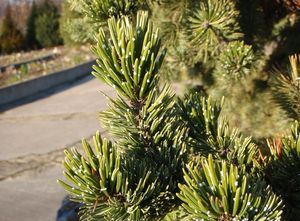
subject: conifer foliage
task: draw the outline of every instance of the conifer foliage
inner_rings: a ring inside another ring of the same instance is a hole
[[[31,48],[36,48],[38,47],[38,43],[36,37],[36,32],[35,21],[38,14],[37,9],[36,3],[34,1],[32,4],[30,13],[27,19],[27,26],[25,39],[27,47],[28,48],[33,49]]]
[[[189,22],[189,28],[191,35],[191,43],[203,46],[204,61],[206,61],[209,53],[214,54],[218,51],[219,47],[230,40],[234,40],[240,38],[239,28],[237,20],[238,18],[238,12],[235,8],[233,1],[221,0],[206,0],[204,1],[200,1],[198,9],[194,10],[193,15],[188,18]]]
[[[102,138],[98,131],[93,138],[93,144],[89,144],[86,140],[82,140],[83,155],[75,148],[65,149],[64,172],[66,181],[58,180],[59,184],[71,194],[73,200],[81,203],[80,216],[82,220],[162,220],[166,221],[185,220],[234,221],[245,220],[291,220],[298,214],[299,206],[299,164],[300,136],[299,123],[295,122],[289,135],[281,138],[281,143],[269,144],[269,154],[263,153],[250,137],[245,137],[236,129],[231,129],[228,121],[221,116],[224,100],[217,102],[203,92],[189,91],[183,98],[177,96],[170,86],[161,81],[164,59],[168,60],[164,46],[168,45],[174,49],[173,45],[162,40],[157,25],[152,23],[149,13],[140,9],[136,15],[132,14],[141,5],[145,6],[143,1],[77,1],[78,7],[101,28],[95,37],[96,43],[92,49],[97,58],[92,74],[98,79],[115,89],[116,98],[107,97],[109,101],[109,108],[99,114],[100,122],[110,133],[113,139]],[[179,38],[176,34],[175,41],[189,33],[193,44],[200,44],[190,53],[202,64],[212,62],[220,66],[214,73],[225,78],[237,80],[245,77],[249,72],[250,67],[255,61],[253,49],[240,40],[239,28],[236,24],[237,15],[232,1],[203,0],[188,16],[188,20],[182,19],[182,27],[189,30]],[[165,5],[171,1],[147,1],[148,7],[152,4]],[[290,86],[282,85],[282,93],[289,94]],[[298,82],[295,65],[292,65],[294,82]],[[284,188],[284,183],[287,178],[290,182],[290,189]],[[189,53],[190,44],[182,53]],[[220,55],[219,60],[214,60],[215,53]],[[107,19],[107,25],[103,24],[103,19]],[[221,9],[226,2],[228,7]],[[284,102],[289,107],[291,102]]]
[[[290,118],[300,121],[300,81],[299,66],[299,62],[300,58],[299,55],[292,55],[294,56],[290,56],[290,66],[289,70],[287,74],[281,73],[278,71],[277,77],[274,83],[273,91],[274,95],[274,98]]]
[[[34,22],[35,23],[35,27],[36,39],[39,45],[43,47],[49,47],[57,45],[63,42],[59,34],[59,21],[58,10],[54,4],[54,3],[49,0],[45,0],[38,8],[38,12],[36,16],[36,18]]]
[[[94,40],[94,25],[88,22],[88,19],[81,13],[77,11],[73,10],[72,10],[70,1],[64,0],[61,5],[61,15],[59,21],[59,28],[60,34],[63,40],[64,44],[68,45],[72,45],[85,43],[89,41]]]
[[[64,172],[68,182],[58,181],[72,195],[74,200],[82,203],[81,214],[82,220],[175,220],[182,219],[191,220],[195,219],[212,220],[281,220],[283,203],[280,193],[276,195],[263,177],[256,172],[259,168],[256,163],[257,147],[252,143],[250,138],[244,138],[236,131],[230,131],[226,121],[220,119],[221,106],[203,95],[193,92],[188,93],[185,99],[175,99],[175,95],[168,86],[159,87],[159,71],[165,55],[165,49],[161,50],[159,33],[153,27],[146,12],[139,12],[135,24],[126,16],[119,19],[114,18],[108,19],[108,33],[101,29],[97,37],[97,43],[93,50],[99,59],[92,75],[116,89],[117,99],[110,98],[110,108],[100,114],[100,119],[115,138],[114,142],[101,137],[97,132],[93,139],[93,147],[84,140],[82,141],[85,157],[73,148],[65,151]],[[299,134],[297,129],[293,134]]]
[[[5,11],[5,15],[4,19],[2,23],[2,27],[0,33],[0,52],[5,53],[9,53],[22,49],[24,40],[24,38],[20,30],[18,30],[12,18],[12,14],[10,6],[8,4]]]
[[[117,18],[123,15],[134,17],[137,11],[142,8],[147,8],[146,0],[87,0],[89,1],[81,0],[64,0],[63,5],[63,9],[62,18],[60,23],[66,29],[61,32],[66,32],[70,34],[69,38],[75,42],[95,42],[94,35],[98,34],[99,28],[107,25],[107,19],[114,17]],[[67,35],[62,37],[67,38]]]
[[[174,95],[167,86],[160,90],[157,83],[159,78],[158,72],[166,51],[160,51],[160,41],[157,30],[154,31],[146,13],[142,12],[137,15],[136,28],[126,17],[118,21],[114,18],[109,20],[110,40],[106,38],[103,30],[100,31],[97,44],[93,50],[99,57],[93,73],[96,77],[115,88],[118,95],[116,100],[111,100],[109,110],[103,112],[99,115],[104,124],[117,139],[116,146],[117,153],[121,155],[119,165],[115,173],[106,171],[106,179],[100,170],[101,166],[96,164],[94,176],[89,178],[92,183],[100,183],[98,204],[95,199],[88,201],[90,197],[85,194],[89,194],[90,184],[79,182],[81,176],[71,159],[66,160],[67,177],[77,186],[75,193],[68,184],[63,184],[71,193],[76,194],[76,199],[85,203],[86,208],[84,217],[103,218],[109,220],[145,220],[158,219],[163,216],[173,207],[177,205],[177,200],[175,194],[178,188],[177,184],[182,178],[182,169],[185,152],[183,141],[185,130],[176,119],[176,111],[174,99]],[[106,153],[98,153],[97,149],[102,147],[95,146],[96,154],[89,149],[89,162],[82,158],[82,162],[76,162],[80,168],[81,163],[86,161],[85,170],[91,171],[92,161],[99,161],[98,156],[105,155],[109,156],[103,163],[103,169],[107,170],[109,165],[116,166],[115,162],[109,163],[108,159],[115,160],[106,147]],[[116,181],[116,188],[107,193],[104,191],[113,186],[108,182],[110,180]],[[104,143],[99,141],[97,145]],[[101,197],[103,190],[105,195]]]
[[[225,161],[219,162],[214,162],[211,154],[207,159],[202,159],[200,165],[188,165],[184,177],[186,184],[179,186],[182,192],[177,195],[184,202],[182,206],[190,213],[190,220],[202,218],[204,220],[280,220],[281,214],[282,212],[280,208],[282,203],[278,196],[274,194],[269,186],[267,186],[265,180],[249,178],[249,174],[245,173],[244,167],[240,168],[232,165],[228,166]]]
[[[281,196],[285,205],[284,214],[285,220],[294,220],[294,218],[300,216],[300,206],[299,208],[300,198],[300,181],[299,177],[300,167],[300,127],[299,122],[296,121],[292,126],[290,131],[284,136],[280,139],[269,141],[268,145],[271,155],[269,158],[266,158],[266,165],[264,171],[266,178],[268,182],[272,187],[275,192]]]

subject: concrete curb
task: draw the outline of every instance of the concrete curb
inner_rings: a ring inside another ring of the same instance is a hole
[[[86,63],[85,63],[78,66],[53,73],[43,76],[30,80],[5,87],[0,88],[0,105],[7,104],[21,99],[49,89],[56,86],[69,82],[70,82],[87,75],[92,71],[92,66],[96,61],[91,61]]]

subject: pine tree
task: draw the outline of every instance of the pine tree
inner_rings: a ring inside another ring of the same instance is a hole
[[[77,22],[73,22],[75,19],[80,20],[78,19],[84,20],[80,14],[73,11],[70,7],[70,3],[66,1],[63,1],[61,5],[62,13],[61,11],[61,16],[59,22],[59,26],[60,34],[62,38],[65,45],[69,45],[76,44],[79,40],[75,37],[79,35],[74,36],[72,33],[73,32],[80,33],[90,33],[90,31],[86,30],[82,30],[82,28],[87,28],[87,25],[83,26],[79,21]],[[85,43],[84,39],[79,38],[81,43]]]
[[[62,40],[59,34],[59,17],[58,10],[54,4],[49,0],[45,0],[38,8],[38,13],[35,20],[35,28],[36,38],[38,42],[39,45],[43,47],[49,47],[57,45],[62,43]]]
[[[22,49],[23,47],[23,43],[24,39],[21,32],[17,29],[12,19],[10,5],[8,5],[5,11],[5,15],[2,23],[2,27],[0,39],[0,51],[3,53],[9,53],[18,51]]]
[[[263,73],[277,48],[270,48],[271,54],[266,53],[264,46],[270,42],[279,43],[284,29],[294,26],[289,22],[290,15],[284,10],[276,8],[277,3],[268,5],[258,1],[205,0],[201,1],[188,0],[126,1],[106,1],[100,0],[88,1],[74,0],[72,7],[79,13],[85,15],[88,22],[93,25],[91,34],[95,34],[95,44],[92,50],[97,57],[97,64],[93,66],[93,75],[106,84],[114,88],[117,95],[115,99],[108,97],[110,107],[99,114],[101,125],[110,132],[111,140],[102,137],[98,131],[93,138],[93,145],[82,139],[83,154],[75,148],[65,149],[64,174],[67,179],[58,183],[71,194],[73,200],[81,203],[80,216],[82,220],[162,220],[166,221],[189,220],[229,221],[240,220],[280,220],[289,221],[298,216],[299,184],[298,185],[300,137],[299,122],[295,122],[289,134],[279,138],[280,142],[256,143],[237,129],[232,128],[232,122],[224,118],[224,98],[219,102],[209,96],[215,85],[222,84],[226,87],[236,85],[247,86],[254,73]],[[298,78],[297,58],[293,57],[291,76],[278,78],[274,91],[285,95],[288,99],[277,100],[283,109],[292,117],[297,120]],[[168,84],[161,79],[166,72],[183,73],[197,73],[203,76],[204,90],[190,90],[182,97],[178,97]],[[239,21],[248,22],[255,18],[245,16],[252,13],[266,16],[266,20],[251,35]],[[205,80],[207,76],[213,79],[209,86]],[[242,14],[249,2],[250,6],[248,13]],[[290,184],[290,189],[284,186],[287,179]],[[275,11],[274,15],[268,15],[271,9]],[[249,92],[250,96],[254,96],[254,92]]]
[[[220,118],[221,106],[200,94],[191,91],[184,99],[176,100],[173,92],[168,86],[158,87],[159,70],[165,55],[165,50],[160,51],[160,40],[158,31],[154,29],[145,12],[138,13],[135,28],[127,16],[118,20],[114,18],[108,19],[109,38],[101,28],[97,38],[97,45],[92,49],[99,58],[92,74],[107,84],[115,88],[118,96],[115,100],[110,98],[110,108],[100,114],[101,121],[109,130],[117,141],[113,142],[101,137],[98,132],[93,139],[94,145],[93,149],[84,139],[82,143],[86,156],[82,156],[75,148],[65,151],[66,157],[64,163],[66,177],[71,185],[62,181],[58,182],[72,195],[73,199],[84,204],[81,210],[82,220],[161,220],[179,216],[187,220],[195,219],[218,220],[260,220],[265,219],[280,220],[282,212],[282,200],[272,190],[258,173],[258,163],[255,159],[258,152],[257,146],[252,143],[250,138],[243,138],[238,131],[230,131],[228,123]]]
[[[37,7],[35,1],[33,1],[31,8],[31,10],[29,15],[27,19],[27,24],[25,40],[26,40],[26,47],[30,49],[36,48],[38,47],[38,43],[36,37],[36,32],[35,21],[37,17]]]
[[[64,0],[61,5],[61,16],[59,22],[60,35],[63,38],[64,44],[70,45],[75,44],[93,43],[95,42],[94,37],[97,32],[96,30],[98,30],[98,26],[93,23],[81,10],[77,9],[78,5],[76,4],[77,7],[73,6],[72,5],[70,1],[66,0]]]

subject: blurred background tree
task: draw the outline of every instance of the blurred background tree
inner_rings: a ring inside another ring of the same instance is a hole
[[[5,11],[5,15],[2,23],[0,39],[0,51],[3,53],[9,53],[23,49],[24,38],[20,30],[18,30],[12,18],[12,14],[11,10],[10,5],[8,5]]]
[[[57,8],[54,4],[54,3],[49,0],[46,0],[38,6],[37,13],[35,21],[35,25],[36,39],[40,46],[43,47],[49,47],[61,44],[62,40],[59,33],[59,13]]]
[[[93,28],[93,24],[89,23],[84,15],[78,11],[72,10],[70,2],[66,0],[63,0],[61,4],[61,8],[60,25],[60,34],[63,40],[64,44],[69,45],[83,44],[86,43],[91,42],[94,37],[93,34],[94,33]]]
[[[38,13],[37,11],[37,7],[35,1],[33,1],[31,8],[30,13],[27,19],[27,23],[26,36],[26,45],[28,49],[31,49],[38,48],[38,42],[36,38],[36,30],[35,21],[37,17]]]
[[[60,1],[45,0],[39,0],[30,2],[23,0],[19,2],[12,2],[11,4],[3,3],[9,9],[11,16],[9,20],[15,25],[10,28],[4,28],[8,25],[4,25],[4,23],[7,23],[7,9],[2,13],[0,10],[0,24],[2,24],[0,27],[0,33],[6,32],[6,35],[10,34],[12,36],[16,35],[16,30],[21,33],[24,39],[21,42],[19,47],[19,43],[13,48],[6,52],[2,49],[2,53],[7,53],[18,52],[22,50],[28,50],[37,49],[43,47],[50,47],[62,44],[63,42],[59,32],[60,6]]]

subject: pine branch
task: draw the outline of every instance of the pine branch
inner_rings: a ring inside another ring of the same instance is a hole
[[[76,0],[72,1],[70,1],[72,9],[88,17],[91,22],[98,23],[102,25],[106,25],[106,20],[112,17],[119,17],[123,15],[133,15],[142,4],[146,4],[144,0]]]
[[[271,155],[265,159],[265,164],[264,171],[267,182],[271,185],[275,192],[281,196],[283,200],[285,207],[284,212],[284,216],[287,220],[291,220],[295,217],[299,217],[300,213],[300,209],[299,205],[300,201],[300,181],[299,177],[300,169],[300,129],[299,122],[296,122],[292,125],[290,133],[278,140],[273,142],[269,142],[268,145]]]
[[[234,2],[229,0],[205,0],[200,2],[199,8],[194,10],[193,15],[188,18],[188,23],[187,30],[191,37],[191,45],[198,45],[200,49],[199,52],[200,56],[203,57],[203,61],[206,62],[210,56],[216,54],[219,50],[222,45],[223,44],[233,40],[238,40],[243,36],[239,33],[238,18],[239,13],[235,8]]]
[[[181,191],[177,196],[183,201],[182,205],[190,215],[190,219],[216,220],[260,220],[267,219],[279,221],[282,211],[282,201],[272,191],[270,187],[263,180],[254,178],[245,172],[245,168],[239,168],[233,165],[229,165],[224,161],[219,162],[213,159],[212,155],[208,155],[208,159],[203,158],[200,164],[193,165],[192,163],[188,165],[184,175],[185,183],[179,185]]]
[[[117,22],[114,17],[108,21],[110,40],[105,37],[103,28],[100,32],[97,45],[93,50],[99,57],[93,73],[96,77],[115,88],[118,95],[117,100],[110,99],[110,108],[99,115],[105,126],[109,128],[117,141],[118,154],[122,156],[119,170],[123,177],[120,185],[121,190],[113,190],[107,193],[106,198],[96,199],[92,197],[93,204],[88,204],[83,197],[78,200],[84,203],[82,214],[82,219],[133,220],[146,220],[159,219],[179,204],[175,194],[178,189],[177,183],[182,181],[182,170],[185,159],[185,129],[178,118],[173,94],[168,86],[158,89],[159,71],[164,55],[159,53],[160,40],[158,36],[158,31],[153,32],[152,24],[149,22],[147,13],[141,11],[137,16],[136,28],[126,16]],[[99,171],[106,170],[106,165],[98,164]],[[110,172],[105,180],[112,180]],[[100,179],[101,182],[110,186],[110,183]],[[63,186],[69,190],[70,186]],[[80,178],[84,175],[80,174]]]
[[[96,218],[103,219],[105,218],[106,214],[102,214],[96,215],[95,213],[96,208],[101,211],[105,211],[110,208],[110,201],[122,193],[126,193],[128,189],[128,182],[125,174],[121,168],[121,157],[117,151],[116,146],[105,139],[102,139],[98,132],[93,138],[94,144],[94,151],[91,146],[83,139],[82,144],[86,157],[83,156],[74,148],[65,151],[65,159],[63,164],[65,169],[64,175],[71,185],[59,180],[58,183],[72,195],[72,200],[84,203],[85,216],[89,217],[96,216]],[[99,204],[101,208],[97,208]]]
[[[277,71],[278,76],[275,80],[275,82],[272,89],[274,96],[275,101],[277,102],[280,107],[284,110],[289,117],[296,120],[300,120],[300,76],[298,71],[299,67],[299,61],[300,57],[296,55],[290,57],[291,68],[287,75],[285,75]]]
[[[184,18],[186,13],[193,3],[192,1],[188,0],[158,0],[156,1],[152,1],[149,5],[151,12],[151,19],[156,27],[158,27],[161,31],[161,38],[165,45],[181,46],[176,43],[179,34],[181,34],[182,24]]]
[[[225,120],[222,120],[220,116],[223,104],[223,101],[219,104],[211,100],[211,98],[207,98],[196,92],[197,93],[192,93],[186,96],[185,100],[180,100],[179,104],[181,112],[180,113],[183,121],[189,129],[188,134],[189,142],[189,146],[192,147],[192,154],[198,154],[206,156],[211,153],[216,159],[222,159],[238,166],[241,165],[245,165],[249,169],[253,167],[255,162],[255,158],[257,154],[258,149],[256,145],[252,143],[251,138],[245,138],[236,130],[230,131],[228,124]]]
[[[116,89],[120,95],[129,99],[133,103],[137,104],[142,103],[149,93],[156,87],[158,78],[158,71],[162,63],[165,53],[164,49],[161,54],[159,54],[160,44],[160,40],[158,36],[158,30],[154,31],[152,24],[148,22],[148,17],[145,12],[138,13],[136,28],[130,25],[129,18],[125,17],[118,21],[114,18],[108,20],[108,25],[111,40],[105,39],[105,34],[103,29],[101,29],[97,39],[97,46],[93,48],[94,53],[100,57],[97,61],[98,65],[93,66],[94,70],[93,75]]]
[[[245,45],[243,41],[233,41],[228,44],[220,54],[219,59],[215,73],[217,77],[220,77],[224,79],[231,80],[239,80],[243,78],[249,74],[251,70],[251,68],[256,59],[256,58],[253,51],[251,46],[247,45]]]
[[[166,55],[164,63],[162,67],[162,72],[164,77],[168,80],[172,81],[180,79],[185,77],[189,77],[190,71],[195,65],[198,61],[196,57],[197,53],[197,49],[193,48],[190,48],[190,46],[187,37],[184,33],[180,32],[178,32],[177,34],[176,32],[176,37],[173,42],[171,37],[171,41],[168,47],[168,52]]]

